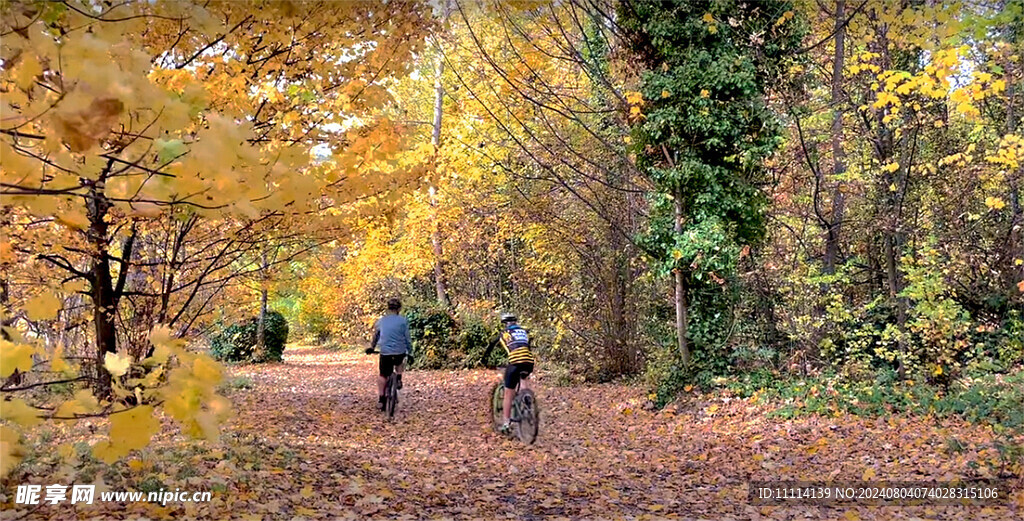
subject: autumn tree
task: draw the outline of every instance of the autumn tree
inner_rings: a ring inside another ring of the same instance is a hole
[[[802,360],[800,366],[833,364],[861,374],[865,367],[887,367],[948,382],[950,372],[1000,357],[999,368],[1017,356],[1007,335],[1015,327],[1019,304],[1019,246],[1013,246],[1013,169],[1005,169],[1003,139],[1016,139],[1008,130],[1005,107],[1013,105],[1012,86],[1020,81],[1009,39],[1020,11],[1018,2],[1003,6],[859,2],[808,8],[805,15],[817,21],[802,52],[809,63],[790,72],[805,91],[779,102],[790,116],[787,147],[777,165],[779,183],[773,187],[769,249],[773,256],[758,287],[787,295],[775,310],[797,349],[783,351]],[[808,234],[813,228],[824,232],[820,238]]]
[[[35,409],[21,402],[16,423],[32,422],[36,415],[56,419],[101,414],[152,425],[151,404],[164,403],[164,409],[195,432],[211,436],[227,405],[212,392],[220,371],[207,357],[187,351],[179,338],[242,278],[286,260],[344,228],[350,216],[369,211],[360,201],[387,198],[397,178],[419,176],[420,157],[392,160],[402,143],[399,127],[379,114],[388,97],[384,86],[393,76],[404,74],[427,26],[417,3],[350,2],[341,9],[329,2],[199,5],[181,2],[99,5],[71,1],[10,3],[3,7],[3,123],[0,132],[4,217],[3,257],[5,289],[17,283],[18,290],[4,294],[3,378],[38,367],[33,357],[48,359],[50,371],[59,374],[69,369],[52,337],[32,325],[53,320],[61,313],[89,314],[74,327],[89,325],[75,341],[93,346],[80,378],[92,382],[96,395],[85,392],[55,409]],[[94,448],[107,460],[149,440],[146,436]],[[108,399],[133,393],[146,405],[127,410]],[[4,384],[5,394],[55,382],[41,375],[28,384]],[[310,161],[313,146],[331,150],[331,161]],[[289,254],[264,259],[266,248],[285,248]],[[14,445],[14,434],[4,427],[5,451]],[[159,368],[175,358],[178,363],[163,377]],[[147,348],[122,349],[126,342]]]
[[[802,30],[789,2],[759,3],[688,3],[668,6],[657,3],[629,2],[620,6],[621,24],[629,32],[631,48],[641,58],[645,68],[640,91],[631,97],[638,162],[656,187],[648,246],[657,253],[656,261],[675,277],[676,324],[680,359],[684,365],[690,363],[690,337],[706,350],[721,339],[729,312],[729,280],[735,277],[736,265],[743,251],[763,237],[764,196],[758,185],[764,181],[764,161],[779,145],[778,123],[765,102],[765,93],[784,71],[782,65],[799,44]]]

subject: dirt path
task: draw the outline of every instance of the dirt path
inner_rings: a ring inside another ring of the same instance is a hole
[[[231,367],[231,381],[252,384],[229,392],[237,412],[219,443],[187,443],[167,432],[147,455],[124,466],[139,477],[156,475],[166,489],[213,490],[213,500],[207,503],[106,505],[83,511],[40,511],[31,518],[188,519],[304,520],[334,519],[706,519],[710,520],[835,519],[1021,520],[1021,481],[1015,483],[1017,507],[757,507],[747,501],[749,480],[855,480],[928,481],[983,475],[995,452],[947,450],[951,437],[980,444],[992,440],[990,429],[953,422],[903,418],[864,419],[846,416],[835,418],[767,419],[765,410],[740,400],[705,403],[680,412],[642,410],[642,389],[618,385],[553,387],[540,378],[535,387],[542,407],[541,435],[534,447],[504,439],[487,430],[485,394],[498,375],[493,371],[415,371],[407,374],[396,421],[390,422],[374,409],[376,357],[307,347],[289,347],[283,364]]]
[[[566,388],[536,384],[542,411],[541,436],[531,448],[492,434],[488,429],[483,395],[498,376],[492,371],[416,371],[408,374],[396,421],[390,422],[373,409],[375,357],[310,348],[291,348],[286,353],[286,363],[271,367],[245,367],[234,372],[252,378],[255,389],[233,393],[240,411],[235,427],[293,460],[286,467],[300,472],[267,475],[276,486],[262,487],[259,480],[248,484],[255,490],[276,491],[276,497],[260,496],[249,504],[255,508],[277,499],[281,514],[268,512],[269,518],[298,511],[313,518],[351,515],[420,518],[634,518],[759,519],[764,518],[859,519],[1009,519],[1020,513],[1003,508],[770,508],[749,506],[746,483],[752,479],[858,479],[874,474],[879,479],[924,481],[968,476],[968,462],[985,454],[946,454],[944,448],[950,435],[977,441],[990,437],[987,429],[946,422],[938,424],[902,418],[765,420],[764,412],[739,401],[709,406],[689,414],[653,413],[640,409],[641,389],[614,385]]]

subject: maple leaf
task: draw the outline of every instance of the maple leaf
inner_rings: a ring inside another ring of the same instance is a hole
[[[150,341],[155,347],[163,349],[165,351],[173,351],[182,348],[185,344],[184,340],[176,337],[170,327],[165,325],[155,325],[151,331],[149,337]]]
[[[94,99],[87,109],[70,113],[58,112],[54,117],[56,129],[59,135],[68,145],[73,152],[83,152],[93,147],[110,133],[114,124],[124,110],[124,104],[120,99],[105,97]]]
[[[31,407],[23,400],[19,398],[13,398],[15,399],[3,401],[0,410],[0,418],[13,422],[24,427],[31,427],[41,422],[37,410]]]
[[[109,352],[105,354],[104,362],[104,366],[111,375],[115,377],[120,377],[127,373],[132,361],[130,355],[119,353],[111,353]]]
[[[0,377],[7,378],[16,370],[24,372],[30,370],[33,365],[32,355],[37,351],[33,346],[25,344],[16,344],[5,339],[0,338]]]
[[[148,444],[152,436],[160,430],[160,423],[154,416],[153,406],[142,405],[111,415],[110,420],[110,437],[111,443],[122,444],[127,448],[134,450],[144,447]]]
[[[59,344],[55,349],[50,361],[50,370],[56,373],[63,373],[71,369],[71,367],[64,358],[64,344]]]
[[[26,449],[21,443],[21,435],[17,431],[10,427],[4,425],[0,427],[0,475],[6,476],[11,471],[19,465],[22,459],[26,454]]]
[[[186,153],[188,150],[184,143],[181,139],[166,140],[160,139],[154,140],[154,145],[157,151],[158,159],[161,163],[168,163]]]
[[[25,304],[24,308],[30,320],[47,320],[55,318],[63,303],[51,291],[45,290],[34,297]]]
[[[75,394],[73,398],[62,403],[54,412],[54,416],[65,418],[72,418],[77,414],[87,414],[95,412],[99,408],[99,404],[95,396],[89,390],[83,389]]]

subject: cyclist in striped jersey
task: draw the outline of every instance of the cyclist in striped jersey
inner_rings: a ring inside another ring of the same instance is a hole
[[[504,382],[503,416],[504,420],[501,430],[504,434],[511,430],[510,418],[512,405],[517,388],[521,380],[525,380],[533,371],[536,360],[534,355],[530,349],[530,342],[527,330],[518,325],[516,315],[506,313],[501,316],[502,331],[497,339],[490,344],[484,355],[484,361],[496,344],[500,343],[507,353],[508,357],[508,364],[505,369]]]

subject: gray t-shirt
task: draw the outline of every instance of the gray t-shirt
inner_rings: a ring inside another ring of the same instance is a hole
[[[378,348],[381,355],[388,355],[411,354],[412,350],[411,340],[407,318],[398,314],[389,314],[382,317],[376,322],[372,347]]]

